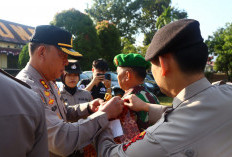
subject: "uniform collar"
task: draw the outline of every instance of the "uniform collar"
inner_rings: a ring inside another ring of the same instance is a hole
[[[36,69],[28,63],[27,63],[26,67],[24,69],[30,73],[31,77],[35,78],[35,80],[39,80],[42,79],[47,82],[46,79],[44,79]]]
[[[61,90],[59,91],[63,94],[66,94],[71,95],[64,87],[64,85],[62,85],[59,90]],[[75,94],[79,93],[80,91],[78,88],[77,86]]]
[[[177,108],[182,102],[187,100],[204,90],[210,87],[211,85],[211,84],[205,77],[191,84],[185,88],[181,90],[181,92],[174,98],[173,103],[173,108]]]

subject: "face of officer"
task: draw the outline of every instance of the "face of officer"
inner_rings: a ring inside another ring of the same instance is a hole
[[[79,74],[69,73],[71,74],[67,73],[65,77],[65,83],[68,87],[72,88],[76,87],[76,86],[79,81]]]
[[[47,45],[45,46],[41,46],[38,48],[40,61],[39,67],[40,65],[40,73],[44,76],[47,81],[51,81],[56,79],[60,77],[64,70],[66,65],[68,65],[68,58],[67,60],[68,55],[56,47],[51,45]]]
[[[186,76],[181,72],[179,67],[172,54],[170,53],[168,53],[161,56],[160,56],[155,60],[151,61],[152,65],[151,67],[152,73],[158,86],[160,87],[161,92],[165,94],[170,97],[174,97],[188,84],[185,84],[185,82]]]

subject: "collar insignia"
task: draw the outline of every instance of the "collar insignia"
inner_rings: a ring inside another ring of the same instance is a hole
[[[49,89],[49,87],[43,79],[40,79],[40,83],[47,89]]]

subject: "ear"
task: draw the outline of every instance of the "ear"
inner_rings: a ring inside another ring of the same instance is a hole
[[[126,70],[126,76],[125,74],[126,80],[126,81],[131,80],[132,74],[131,75],[130,71]]]
[[[162,56],[159,56],[159,60],[161,68],[161,74],[162,76],[166,76],[167,75],[168,67],[168,60],[166,55]]]
[[[37,55],[41,58],[45,58],[46,52],[45,54],[46,48],[46,47],[42,45],[38,47],[37,50]]]

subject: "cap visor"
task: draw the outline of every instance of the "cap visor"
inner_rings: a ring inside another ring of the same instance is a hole
[[[78,52],[75,51],[75,50],[67,48],[61,47],[59,48],[65,53],[71,56],[78,57],[83,57],[83,55]]]

